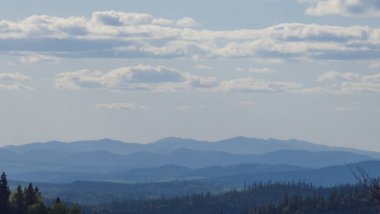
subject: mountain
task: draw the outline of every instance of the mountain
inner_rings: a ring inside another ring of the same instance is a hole
[[[77,180],[115,181],[122,182],[140,182],[137,177],[144,181],[158,181],[200,179],[214,177],[193,170],[201,169],[209,167],[204,173],[211,172],[218,167],[227,167],[245,164],[257,164],[258,167],[237,173],[235,169],[231,169],[232,175],[221,169],[219,176],[233,176],[237,174],[251,174],[264,173],[260,167],[270,169],[265,173],[279,173],[282,166],[284,171],[291,171],[288,169],[311,168],[319,168],[371,160],[379,154],[377,153],[351,149],[342,149],[295,140],[258,139],[254,138],[237,137],[220,141],[210,142],[178,138],[167,138],[148,144],[127,143],[109,139],[90,141],[80,141],[68,143],[54,141],[43,143],[35,143],[18,146],[9,146],[0,148],[0,169],[5,171],[16,179],[23,180],[53,182],[69,182]],[[153,169],[175,164],[177,168],[161,168],[168,176]],[[143,179],[144,172],[150,179]],[[147,167],[153,172],[146,171]]]
[[[109,174],[100,179],[117,182],[126,181],[132,183],[162,182],[178,181],[207,179],[245,173],[258,174],[264,173],[285,172],[308,170],[308,168],[298,167],[287,165],[278,165],[256,164],[238,164],[240,165],[226,166],[214,166],[196,169],[189,168],[175,165],[168,165],[160,167],[154,168],[145,168],[133,169]]]
[[[324,145],[310,143],[310,142],[293,139],[287,140],[271,139],[265,139],[242,137],[240,136],[213,142],[171,137],[169,138],[162,139],[151,144],[156,150],[169,152],[181,148],[206,151],[215,151],[238,154],[260,154],[282,150],[297,150],[312,151],[316,152],[321,151],[343,151],[367,156],[380,159],[380,152],[375,152],[343,147],[335,147]]]
[[[359,168],[368,174],[370,177],[375,178],[380,176],[380,161],[364,161],[359,163],[335,166],[331,166],[317,169],[299,170],[280,172],[258,173],[238,173],[233,175],[221,176],[213,178],[208,179],[204,179],[203,182],[227,186],[231,186],[238,187],[243,185],[246,183],[252,183],[269,181],[274,182],[289,182],[302,181],[307,183],[311,183],[315,185],[326,186],[331,186],[345,184],[354,184],[358,182],[350,168],[351,168],[359,174],[357,168]]]
[[[45,153],[53,153],[57,155],[72,153],[85,152],[104,151],[116,154],[130,154],[140,152],[147,152],[164,154],[173,152],[179,149],[184,149],[204,151],[213,151],[237,154],[260,154],[282,150],[294,150],[317,151],[343,151],[368,156],[374,158],[380,158],[380,153],[349,148],[335,147],[310,143],[305,141],[295,140],[262,139],[242,137],[237,137],[213,142],[171,137],[147,144],[127,143],[120,141],[109,139],[82,141],[77,141],[68,143],[56,141],[54,141],[43,143],[34,143],[18,146],[9,146],[1,148],[18,153],[27,153],[31,155],[37,151]]]
[[[17,146],[7,146],[3,148],[5,149],[19,153],[31,154],[37,151],[41,152],[57,154],[58,152],[58,155],[63,154],[82,152],[105,151],[112,153],[121,154],[125,154],[144,151],[149,151],[149,148],[146,148],[146,144],[131,143],[127,143],[120,141],[109,139],[105,139],[95,140],[81,141],[69,142],[69,143],[57,141],[53,141],[41,143],[34,143]]]
[[[200,168],[211,167],[204,172],[210,172],[217,167],[225,167],[244,164],[257,164],[257,168],[250,168],[250,171],[244,171],[244,173],[252,173],[263,172],[263,168],[269,172],[292,171],[288,169],[313,168],[317,168],[335,165],[358,162],[372,159],[366,156],[345,152],[336,152],[332,151],[318,152],[310,152],[299,150],[287,150],[255,155],[233,154],[221,152],[203,151],[197,151],[186,149],[179,149],[171,153],[166,154],[141,152],[124,155],[111,153],[103,151],[85,152],[72,153],[57,159],[56,157],[51,159],[47,155],[43,162],[39,157],[36,161],[29,157],[21,158],[16,161],[14,157],[11,161],[4,161],[0,163],[0,167],[5,170],[16,179],[23,180],[54,182],[69,182],[77,180],[94,180],[128,182],[161,181],[173,180],[177,179],[184,180],[207,177],[202,173],[186,172],[187,168],[194,170]],[[157,180],[152,179],[163,172],[158,173],[156,169],[151,172],[144,171],[150,179],[144,179],[138,173],[144,168],[156,168],[168,165],[176,165],[183,168],[164,168],[160,169],[167,172],[168,176],[158,176]],[[127,172],[123,178],[117,175],[124,174],[121,172]],[[232,167],[230,171],[236,174]],[[222,172],[226,175],[232,175],[228,173]],[[141,181],[137,180],[140,176]]]
[[[163,195],[167,197],[180,196],[196,193],[213,192],[221,192],[227,190],[241,187],[246,184],[262,183],[273,182],[292,182],[303,181],[307,183],[312,183],[317,186],[333,186],[341,184],[353,184],[357,182],[348,165],[344,165],[328,167],[317,169],[308,169],[282,165],[283,166],[272,166],[256,164],[242,164],[242,165],[219,167],[210,167],[198,169],[193,169],[176,166],[166,166],[157,168],[137,169],[129,170],[121,173],[120,176],[138,176],[133,178],[138,180],[150,182],[148,183],[128,184],[124,183],[89,181],[79,181],[62,184],[35,182],[47,198],[54,198],[58,195],[66,201],[71,201],[80,202],[86,204],[94,204],[105,201],[110,202],[115,200],[135,198],[157,198]],[[350,166],[354,168],[358,167],[368,173],[371,177],[380,176],[380,161],[364,161]],[[172,180],[164,182],[154,178],[154,182],[149,181],[150,176],[164,178],[173,175],[180,175],[186,177],[192,176],[192,180]],[[11,189],[15,189],[19,183],[24,187],[26,182],[14,181],[10,181]]]

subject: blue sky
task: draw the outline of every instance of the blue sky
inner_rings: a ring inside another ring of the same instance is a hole
[[[86,139],[113,138],[129,142],[149,142],[168,136],[213,140],[242,135],[251,137],[288,139],[293,138],[307,140],[315,143],[379,150],[380,106],[380,4],[374,0],[285,0],[190,1],[166,0],[162,1],[74,0],[63,1],[49,0],[15,0],[2,3],[0,10],[0,96],[2,102],[0,109],[0,145],[20,144],[38,141],[59,140],[69,141]]]

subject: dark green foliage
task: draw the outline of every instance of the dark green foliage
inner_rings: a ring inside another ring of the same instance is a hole
[[[47,207],[43,201],[41,193],[37,187],[33,187],[33,184],[29,183],[27,187],[23,189],[19,184],[15,192],[11,193],[8,186],[5,173],[3,173],[1,177],[0,186],[0,197],[1,201],[0,206],[0,214],[82,214],[81,210],[76,206],[71,208],[67,207],[65,203],[58,198],[54,201],[56,202],[51,207]]]
[[[40,195],[39,191],[38,193],[38,187],[36,190],[30,182],[28,186],[24,191],[24,195],[26,207],[28,207],[32,205],[36,204],[41,200]]]
[[[0,213],[2,214],[9,213],[10,209],[9,202],[10,192],[7,179],[5,174],[4,171],[1,175],[0,184]]]
[[[380,207],[378,203],[368,194],[369,188],[363,185],[358,185],[356,186],[344,186],[332,188],[327,195],[323,195],[316,191],[311,196],[303,197],[301,196],[285,197],[278,203],[271,203],[258,207],[249,213],[256,214],[288,214],[299,213],[322,214],[364,214],[379,213]]]
[[[371,198],[369,194],[369,187],[362,185],[350,185],[327,188],[313,187],[315,186],[299,182],[301,183],[275,184],[258,184],[246,187],[240,190],[235,190],[218,194],[199,194],[183,197],[152,199],[150,200],[146,199],[119,201],[87,208],[85,213],[120,214],[158,214],[162,213],[169,214],[184,213],[182,214],[199,213],[223,213],[238,214],[242,213],[253,214],[302,214],[306,213],[315,214],[319,213],[330,214],[366,214],[377,213],[380,209],[378,202]]]
[[[27,207],[25,201],[24,192],[19,184],[18,186],[15,193],[12,196],[10,200],[10,204],[11,202],[13,212],[17,214],[22,214],[27,212]]]
[[[34,204],[29,206],[27,210],[27,214],[49,214],[48,209],[43,202],[38,202]]]

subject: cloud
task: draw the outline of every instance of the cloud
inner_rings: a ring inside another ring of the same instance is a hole
[[[375,62],[370,62],[370,63],[369,67],[372,68],[380,68],[380,61],[373,61]]]
[[[205,65],[199,65],[195,66],[195,69],[204,70],[214,70],[215,68],[211,66]]]
[[[187,17],[185,18],[183,18],[177,21],[177,26],[181,27],[190,28],[196,26],[196,21],[194,19]]]
[[[30,77],[23,74],[17,73],[0,73],[0,89],[5,90],[21,90],[19,89],[31,90],[32,88],[22,83],[30,79]]]
[[[160,66],[136,65],[138,66],[124,67],[111,70],[106,72],[83,70],[61,73],[56,76],[55,81],[56,88],[73,90],[90,89],[126,90],[166,91],[178,91],[182,90],[191,91],[226,92],[269,92],[276,93],[283,92],[298,93],[307,91],[301,84],[290,82],[286,82],[262,80],[258,80],[248,77],[234,79],[221,81],[217,81],[215,77],[201,76],[194,75],[172,68]]]
[[[327,91],[335,93],[352,93],[365,92],[380,93],[380,73],[378,73],[367,75],[361,75],[357,73],[339,73],[335,71],[330,71],[322,74],[317,78],[317,82],[326,82],[328,83],[322,86]]]
[[[145,13],[131,13],[112,11],[94,12],[89,18],[83,17],[72,17],[32,16],[16,22],[5,20],[0,20],[0,54],[4,55],[31,56],[50,56],[56,58],[174,58],[249,58],[267,60],[298,60],[302,59],[323,60],[375,60],[380,58],[380,28],[373,28],[366,26],[339,26],[310,24],[286,23],[260,29],[243,29],[218,31],[206,29],[198,29],[195,21],[190,18],[175,20],[154,17]]]
[[[141,110],[145,110],[149,108],[147,106],[136,103],[132,102],[134,103],[114,103],[102,104],[98,104],[94,107],[96,107],[96,109],[115,110],[127,110],[132,111]]]
[[[264,67],[260,68],[248,68],[248,71],[251,73],[272,73],[273,71],[273,69],[267,67]]]
[[[346,105],[340,106],[335,107],[335,111],[344,113],[348,112],[352,112],[357,110],[361,107],[361,103],[360,102],[356,102],[356,103],[350,105]]]
[[[160,66],[155,67],[146,65],[139,65],[137,66],[119,68],[106,72],[83,70],[58,74],[55,80],[55,87],[62,89],[73,89],[75,90],[87,88],[100,88],[126,90],[139,90],[160,91],[193,90],[217,87],[217,80],[213,77],[197,76],[186,73],[177,69]]]
[[[355,73],[342,73],[335,71],[328,71],[330,72],[325,72],[320,75],[317,79],[317,82],[333,81],[340,80],[350,80],[359,79],[360,77],[360,75]]]
[[[351,93],[352,92],[369,92],[380,93],[380,73],[376,73],[378,74],[360,76],[362,77],[356,81],[349,81],[341,83],[341,87],[343,92]]]
[[[61,89],[75,90],[88,89],[99,89],[129,91],[134,91],[139,90],[160,92],[165,91],[189,91],[253,93],[286,93],[309,94],[331,93],[334,94],[348,94],[365,92],[380,93],[380,73],[366,75],[362,75],[358,73],[330,71],[323,73],[317,77],[315,86],[306,86],[297,82],[287,81],[277,81],[261,79],[257,79],[250,77],[243,77],[218,81],[215,77],[201,76],[193,75],[174,68],[160,66],[139,65],[135,66],[117,68],[106,72],[83,70],[61,73],[56,76],[55,81],[56,88]],[[0,74],[0,81],[11,80],[23,81],[29,78],[22,75]],[[16,85],[10,84],[7,88],[21,87],[20,83]]]
[[[330,15],[353,16],[359,16],[363,17],[365,16],[369,17],[380,16],[380,1],[376,0],[311,0],[309,1],[304,1],[311,5],[306,9],[306,14],[311,15],[315,15],[319,16]]]
[[[242,78],[224,81],[221,82],[220,87],[220,91],[247,92],[295,92],[299,91],[303,89],[303,86],[299,84],[291,82],[268,81],[266,80],[258,80],[249,77],[245,78]]]
[[[26,55],[21,55],[21,59],[20,57],[21,62],[25,64],[41,63],[55,63],[60,61],[59,58],[45,55],[35,54],[24,54]]]

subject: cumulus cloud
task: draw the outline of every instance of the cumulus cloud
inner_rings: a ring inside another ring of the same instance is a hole
[[[350,93],[365,92],[380,93],[380,73],[371,74],[367,75],[363,75],[356,73],[348,72],[350,73],[339,73],[335,71],[330,71],[322,74],[317,78],[317,82],[323,82],[327,83],[322,86],[328,91],[336,93]]]
[[[43,62],[41,63],[55,63],[60,61],[59,58],[46,55],[36,54],[24,54],[26,55],[21,55],[20,61],[25,64],[30,64]]]
[[[140,13],[131,13],[112,11],[94,12],[91,17],[71,17],[31,16],[17,22],[5,20],[0,20],[0,54],[7,55],[26,55],[81,58],[172,58],[179,57],[202,58],[250,58],[270,60],[285,59],[344,60],[378,59],[380,55],[380,28],[373,28],[366,26],[347,26],[347,27],[311,24],[286,23],[261,29],[245,29],[218,31],[206,29],[198,29],[195,21],[190,18],[175,20],[154,17],[150,14]]]
[[[309,1],[303,1],[310,4],[306,11],[306,14],[311,15],[315,15],[319,16],[330,15],[354,16],[380,16],[380,1],[376,0],[311,0]]]
[[[196,26],[196,21],[194,19],[187,17],[179,20],[178,20],[176,24],[180,27],[185,27],[190,28]]]
[[[114,110],[127,110],[131,111],[142,110],[148,109],[148,107],[144,105],[142,105],[134,102],[132,103],[115,103],[99,104],[95,105],[96,109]]]
[[[181,71],[177,69],[160,66],[155,67],[146,65],[140,65],[136,66],[119,68],[106,72],[83,70],[58,74],[55,80],[56,87],[62,89],[71,89],[96,88],[118,89],[123,90],[139,90],[162,91],[188,90],[193,89],[213,88],[217,86],[217,80],[213,77],[197,76]]]
[[[18,90],[22,89],[31,90],[32,88],[22,83],[30,79],[30,77],[23,74],[17,73],[0,73],[0,89],[7,90]]]
[[[61,89],[77,90],[86,89],[99,89],[133,91],[139,90],[152,91],[194,91],[217,92],[268,93],[287,93],[310,94],[327,93],[344,94],[363,92],[367,92],[380,93],[380,73],[364,75],[358,73],[330,71],[323,73],[317,77],[315,86],[306,86],[297,82],[287,81],[277,81],[261,79],[257,79],[250,77],[244,77],[219,81],[215,77],[201,76],[193,75],[174,68],[160,66],[139,65],[135,66],[117,68],[106,72],[83,70],[62,73],[57,75],[55,79],[55,84],[56,88]],[[29,78],[22,75],[1,74],[0,81],[23,81]],[[8,88],[15,87],[22,87],[19,83],[18,85],[9,85]],[[184,106],[182,109],[188,108]]]

